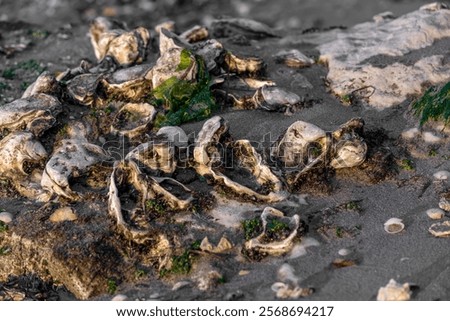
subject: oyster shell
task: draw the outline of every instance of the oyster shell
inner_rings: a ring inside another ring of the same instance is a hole
[[[128,137],[133,138],[147,131],[157,113],[155,107],[147,103],[127,103],[121,108],[115,116],[111,126],[111,133],[116,134],[120,134]]]
[[[297,49],[294,49],[290,50],[285,50],[281,51],[275,55],[275,61],[278,63],[282,63],[290,67],[295,68],[302,68],[310,66],[314,64],[314,60],[306,56],[298,50]]]
[[[137,163],[143,165],[144,167],[154,171],[161,171],[167,174],[170,174],[174,172],[176,168],[177,162],[175,158],[175,149],[173,145],[166,140],[153,140],[146,143],[141,144],[128,153],[125,158],[127,160],[132,160]]]
[[[112,58],[119,66],[129,66],[136,63],[141,63],[145,59],[146,51],[150,38],[150,34],[146,28],[140,27],[128,32],[120,27],[124,27],[116,24],[103,17],[98,17],[91,24],[90,30],[91,42],[93,46],[97,60],[100,62],[108,56]]]
[[[24,99],[42,93],[42,94],[55,95],[57,96],[61,91],[61,88],[59,83],[56,79],[54,75],[47,71],[44,71],[31,85],[27,87],[21,98]]]
[[[384,223],[384,228],[387,233],[394,234],[401,232],[404,228],[405,226],[400,218],[392,218],[390,219]]]
[[[170,78],[174,77],[178,79],[190,81],[195,80],[198,68],[196,60],[194,56],[190,51],[191,47],[190,45],[184,42],[177,36],[166,29],[162,29],[160,35],[160,57],[151,71],[146,76],[147,79],[152,79],[153,88],[156,88]]]
[[[157,136],[162,138],[171,143],[178,148],[187,147],[189,142],[188,143],[189,139],[183,129],[177,126],[164,126],[159,129],[157,133]]]
[[[286,197],[282,191],[282,183],[271,171],[269,167],[263,164],[261,156],[256,151],[247,140],[227,141],[228,131],[228,125],[226,121],[219,116],[215,116],[204,123],[203,127],[198,136],[194,150],[194,159],[196,163],[196,170],[201,175],[206,175],[212,177],[215,183],[230,190],[237,195],[250,200],[271,202],[280,201]],[[239,183],[226,175],[233,175],[238,170],[237,178],[241,178],[245,175],[245,182]],[[256,187],[250,187],[246,186],[249,182],[253,182]]]
[[[277,37],[278,35],[268,26],[260,22],[248,19],[240,18],[225,18],[223,19],[219,19],[212,21],[211,26],[212,31],[213,29],[213,36],[219,38],[223,38],[233,36],[237,34],[241,34],[250,39],[260,39],[268,37]]]
[[[0,108],[0,132],[8,131],[10,132],[22,129],[26,129],[38,137],[45,131],[53,126],[55,122],[55,116],[61,112],[62,107],[59,101],[55,98],[46,94],[37,94],[26,98],[18,99],[5,105]]]
[[[299,215],[295,215],[291,217],[285,217],[282,211],[267,206],[262,212],[261,217],[263,230],[261,234],[254,238],[249,240],[244,243],[243,252],[251,257],[271,255],[280,255],[285,254],[292,250],[297,236],[299,236],[299,229],[301,228]]]
[[[436,237],[449,237],[450,235],[450,221],[445,221],[443,222],[435,223],[430,226],[429,231],[430,233]]]
[[[189,43],[193,43],[202,41],[206,40],[209,36],[209,33],[207,27],[197,25],[189,29],[182,33],[179,37]]]
[[[257,76],[263,74],[265,71],[266,65],[264,61],[260,58],[256,57],[240,57],[229,52],[225,55],[224,62],[225,68],[228,72],[235,73],[239,75],[244,75]]]
[[[381,287],[378,292],[377,301],[405,301],[410,300],[411,296],[411,292],[410,287],[408,283],[402,284],[397,283],[394,279],[391,279],[385,287]]]
[[[214,39],[212,39],[193,45],[193,49],[196,54],[202,57],[205,63],[206,67],[208,71],[213,73],[218,72],[219,68],[223,63],[224,55],[225,51],[221,43]]]
[[[109,212],[116,220],[118,226],[125,235],[138,243],[143,243],[152,237],[152,228],[144,215],[147,201],[159,198],[163,200],[171,208],[180,210],[185,209],[189,206],[192,200],[191,191],[179,182],[169,178],[163,178],[155,179],[149,176],[143,175],[136,163],[130,160],[126,160],[121,162],[115,162],[109,185],[108,202],[108,208]],[[177,190],[182,192],[175,195],[162,186],[165,186],[173,191]],[[146,222],[138,223],[139,217]],[[130,194],[124,195],[125,191]]]
[[[9,178],[18,192],[23,196],[41,201],[48,201],[50,195],[42,190],[38,181],[34,177],[39,177],[40,173],[38,169],[33,170],[33,167],[43,162],[48,156],[46,151],[40,142],[36,140],[33,134],[29,132],[18,131],[8,135],[0,141],[0,150],[2,157],[0,157],[0,177]]]
[[[70,138],[61,140],[47,163],[41,180],[41,184],[44,189],[52,193],[71,199],[76,199],[80,196],[76,192],[72,191],[69,184],[69,179],[75,177],[79,176],[91,166],[105,160],[109,159],[102,148],[94,144],[89,143],[86,137],[88,130],[84,124],[76,123],[70,126],[68,132]]]
[[[450,212],[450,200],[446,199],[447,198],[442,197],[439,202],[439,207],[445,211]]]
[[[98,90],[99,84],[101,80],[104,76],[101,74],[93,74],[87,73],[85,74],[81,74],[76,76],[68,83],[66,92],[71,99],[78,104],[89,106],[93,105],[96,103],[98,96]]]
[[[284,111],[286,108],[295,106],[301,102],[301,98],[294,93],[290,92],[275,86],[261,86],[256,92],[252,98],[254,102],[255,107],[270,111]]]

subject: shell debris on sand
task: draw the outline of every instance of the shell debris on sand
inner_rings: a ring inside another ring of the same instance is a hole
[[[392,218],[390,219],[384,223],[384,228],[387,233],[394,234],[398,233],[404,230],[405,226],[400,218]]]
[[[449,237],[450,235],[450,221],[445,221],[443,222],[435,223],[430,226],[429,231],[430,233],[436,237]]]
[[[11,213],[7,212],[1,212],[0,215],[0,221],[7,224],[11,222],[12,222],[12,221],[14,217]]]
[[[406,301],[410,300],[412,292],[411,293],[410,287],[408,283],[400,284],[393,279],[392,278],[386,286],[379,289],[377,297],[377,301]]]
[[[443,218],[445,214],[445,213],[442,209],[436,208],[431,208],[426,211],[427,216],[432,219],[434,220],[438,220]]]

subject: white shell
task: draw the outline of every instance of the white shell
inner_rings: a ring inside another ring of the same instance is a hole
[[[127,301],[128,299],[128,297],[126,295],[122,294],[118,294],[114,296],[111,300],[112,301]]]
[[[450,212],[450,200],[443,198],[441,198],[439,203],[439,207],[445,211]]]
[[[429,231],[430,233],[436,237],[449,237],[450,235],[450,221],[445,221],[443,222],[435,223],[430,226]]]
[[[442,180],[446,180],[450,178],[450,172],[448,171],[442,170],[444,171],[439,171],[433,174],[433,176],[435,179]]]
[[[338,252],[339,255],[342,256],[346,256],[350,254],[351,254],[351,250],[344,248],[342,250],[341,248]]]
[[[390,219],[384,223],[384,228],[387,233],[394,234],[401,232],[404,229],[405,225],[403,224],[401,219],[397,218],[392,218]]]
[[[1,212],[0,215],[0,221],[7,224],[11,222],[12,222],[12,221],[14,217],[11,213],[7,212]]]
[[[427,216],[432,219],[434,220],[438,220],[443,218],[445,214],[445,213],[442,209],[436,208],[431,208],[426,211]]]
[[[330,165],[336,169],[357,166],[361,164],[365,161],[367,152],[367,146],[365,142],[359,139],[351,139],[347,140],[343,140],[339,141],[336,148],[337,150],[335,157],[331,161]]]
[[[379,301],[405,301],[410,300],[411,294],[410,287],[408,283],[402,284],[397,283],[394,279],[391,279],[385,287],[381,287],[378,292],[377,299]]]

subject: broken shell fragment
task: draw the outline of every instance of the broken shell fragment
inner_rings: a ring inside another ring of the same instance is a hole
[[[162,29],[166,29],[171,32],[175,32],[175,22],[171,20],[167,21],[165,21],[156,25],[154,28],[155,32],[159,35]]]
[[[450,200],[449,200],[445,198],[441,198],[439,203],[439,207],[445,211],[450,212]]]
[[[291,50],[284,50],[275,55],[275,61],[278,63],[282,63],[290,67],[295,68],[302,68],[310,66],[314,63],[314,60],[306,56],[298,50],[297,49],[293,49]]]
[[[270,207],[266,207],[261,215],[263,230],[261,234],[254,238],[249,240],[244,243],[243,251],[247,256],[257,258],[261,256],[272,255],[282,255],[288,253],[293,248],[296,239],[301,231],[300,217],[297,215],[290,217],[285,217],[283,213],[280,211]]]
[[[212,245],[206,236],[202,241],[200,245],[200,250],[205,251],[213,253],[222,253],[233,248],[233,246],[230,242],[226,237],[222,236],[217,246]]]
[[[384,228],[387,233],[394,234],[401,232],[404,229],[405,225],[403,224],[401,219],[397,218],[392,218],[390,219],[384,223]]]
[[[225,67],[228,72],[235,73],[239,75],[246,75],[255,76],[263,74],[265,70],[266,66],[264,62],[261,58],[255,57],[240,57],[229,52],[225,56],[224,61]]]
[[[429,231],[430,233],[436,237],[449,237],[450,235],[450,221],[445,221],[443,222],[435,223],[430,226]]]
[[[411,292],[410,287],[408,283],[401,284],[397,283],[394,279],[391,279],[385,287],[381,287],[378,292],[377,297],[377,301],[405,301],[410,300],[411,296]]]
[[[22,99],[18,99],[0,107],[0,133],[5,131],[12,132],[18,130],[26,129],[38,137],[48,129],[52,127],[55,122],[55,116],[61,112],[62,107],[59,101],[55,98],[46,94],[38,94]]]
[[[78,199],[78,194],[70,189],[69,179],[82,175],[89,167],[109,158],[101,147],[94,144],[89,143],[87,139],[87,130],[83,124],[79,123],[74,123],[68,131],[71,138],[62,140],[56,148],[46,165],[42,177],[41,184],[44,189],[52,193],[63,196],[69,199]]]
[[[207,39],[209,35],[208,29],[206,27],[197,25],[179,35],[182,40],[183,39],[189,43],[193,43],[203,41]]]
[[[208,175],[213,178],[215,184],[227,189],[246,200],[273,202],[282,200],[286,197],[282,192],[282,183],[272,172],[268,166],[264,165],[261,157],[248,140],[227,141],[228,133],[228,124],[221,116],[215,116],[205,122],[198,136],[194,150],[194,159],[196,163],[196,169],[199,174],[204,176]],[[232,180],[235,176],[237,180],[244,172],[247,177],[239,182]],[[236,176],[236,171],[239,171],[240,175]]]
[[[438,220],[443,218],[445,214],[445,213],[442,209],[436,208],[431,208],[426,211],[427,216],[432,219],[434,220]]]
[[[119,27],[125,27],[115,24],[102,16],[94,20],[91,24],[90,30],[91,42],[95,52],[98,61],[100,62],[107,56],[111,57],[119,66],[128,66],[137,63],[141,63],[145,57],[148,44],[150,39],[150,35],[147,29],[142,27],[139,27],[129,32]]]
[[[111,126],[111,133],[123,135],[128,137],[133,138],[146,132],[149,128],[153,120],[157,113],[155,107],[147,103],[128,103],[123,106],[115,116]]]

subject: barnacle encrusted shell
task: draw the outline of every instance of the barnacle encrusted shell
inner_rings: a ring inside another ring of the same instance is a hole
[[[196,170],[201,175],[211,176],[216,184],[227,188],[237,195],[251,200],[273,202],[283,200],[286,195],[282,192],[282,183],[272,172],[268,166],[264,164],[261,157],[248,140],[227,141],[228,131],[228,124],[221,116],[215,116],[205,122],[198,136],[194,150],[194,159],[196,163]],[[223,173],[234,168],[235,166],[242,172],[246,172],[249,176],[247,181],[255,180],[258,189],[267,190],[265,193],[257,191],[249,187],[235,181]]]
[[[261,217],[263,230],[260,235],[245,242],[243,249],[246,252],[254,252],[266,255],[280,255],[288,253],[294,246],[296,237],[298,236],[300,225],[300,218],[298,214],[291,217],[285,217],[283,212],[280,211],[271,207],[267,207],[262,211]],[[273,219],[279,220],[288,226],[290,232],[281,239],[273,239],[269,234],[268,222]]]
[[[62,107],[58,99],[46,94],[37,94],[26,98],[18,99],[0,107],[0,132],[7,131],[12,132],[16,130],[26,129],[38,137],[46,130],[52,127],[55,122],[55,116],[61,112]]]

